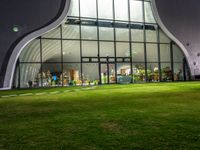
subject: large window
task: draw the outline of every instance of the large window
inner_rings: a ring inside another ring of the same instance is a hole
[[[13,84],[16,87],[26,88],[39,87],[62,86],[89,85],[120,83],[120,84],[131,83],[170,81],[181,81],[185,79],[189,79],[185,57],[180,48],[169,39],[156,23],[152,12],[151,1],[143,0],[71,0],[68,16],[61,25],[29,43],[22,51],[18,61]]]

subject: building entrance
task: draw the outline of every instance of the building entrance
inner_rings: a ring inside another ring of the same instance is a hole
[[[113,63],[101,63],[100,65],[101,79],[101,84],[109,84],[116,83],[116,78],[115,71],[116,73],[115,68],[115,64]]]

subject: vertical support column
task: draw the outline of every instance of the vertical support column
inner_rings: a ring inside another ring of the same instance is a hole
[[[131,28],[131,23],[130,8],[130,0],[128,0],[128,10],[129,24],[129,41],[130,55],[130,61],[131,75],[131,83],[133,83],[133,68],[132,53],[132,43]]]
[[[142,1],[143,7],[142,5],[143,9],[143,19],[144,23],[143,21],[144,29],[143,27],[144,35],[144,52],[145,66],[145,78],[146,82],[148,82],[148,78],[147,67],[147,52],[146,39],[146,29],[145,31],[146,26],[144,25],[146,25],[145,20],[145,10],[144,1]]]
[[[171,62],[171,66],[172,74],[171,77],[172,75],[172,80],[174,83],[174,68],[173,55],[173,42],[171,40],[170,44],[170,48]]]
[[[160,83],[162,79],[161,66],[161,59],[160,55],[161,57],[160,53],[161,55],[160,50],[160,29],[158,26],[157,33],[157,38],[158,44],[157,42],[158,50],[158,65],[159,73],[159,77]]]
[[[20,88],[20,60],[19,62],[20,57],[19,59],[18,57],[17,64],[16,68],[18,68],[18,80],[17,78],[18,81],[17,88]]]
[[[101,76],[101,70],[100,57],[100,43],[99,38],[100,40],[99,33],[99,19],[98,6],[98,0],[96,0],[96,6],[97,20],[97,40],[98,52],[97,56],[98,58],[98,62],[99,70],[98,68],[99,72],[99,82],[102,83],[102,82],[101,79],[102,81]]]
[[[82,61],[83,63],[82,58],[82,35],[81,30],[82,32],[81,25],[81,5],[80,7],[81,3],[80,5],[80,0],[79,1],[79,22],[80,20],[79,27],[79,32],[80,36],[79,34],[80,38],[80,54],[81,66],[80,64],[81,68],[81,81],[83,86],[83,77],[82,75],[83,73],[82,74],[83,70]]]
[[[62,24],[60,25],[60,29],[61,43],[61,68],[62,72],[61,70],[62,76],[62,88],[64,85],[63,83],[64,79],[64,75],[63,77],[64,71],[64,65],[63,60],[64,62],[63,55],[63,33]]]
[[[114,23],[113,21],[114,27],[113,25],[114,33],[114,47],[115,61],[115,79],[116,85],[118,83],[117,80],[117,62],[116,49],[116,33],[115,20],[116,20],[115,13],[115,0],[113,0],[113,15]]]
[[[40,38],[40,59],[41,69],[41,73],[40,71],[41,75],[41,87],[43,87],[43,74],[42,76],[43,68],[43,59],[42,48],[43,50],[42,45],[42,38],[40,36],[39,40]]]

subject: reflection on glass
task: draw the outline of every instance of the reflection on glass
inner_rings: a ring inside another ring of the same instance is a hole
[[[64,40],[63,43],[63,61],[66,62],[80,62],[80,41],[66,40]]]
[[[99,83],[99,67],[97,66],[100,66],[96,63],[84,63],[83,65],[82,63],[83,71],[82,75],[83,81],[83,85],[98,85]]]
[[[123,84],[126,83],[130,83],[132,82],[132,78],[131,73],[130,63],[118,63],[117,66],[117,83]]]
[[[133,82],[136,83],[145,82],[146,80],[145,71],[145,67],[144,63],[134,63],[133,66],[132,70],[133,72],[133,76],[132,74],[133,78]]]
[[[20,88],[30,88],[41,87],[41,64],[31,63],[26,63],[24,64],[20,64]]]
[[[147,71],[148,81],[151,82],[159,82],[160,81],[159,76],[159,72],[158,63],[148,63],[147,66]]]

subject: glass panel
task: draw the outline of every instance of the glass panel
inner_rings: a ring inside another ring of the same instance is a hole
[[[130,11],[131,21],[141,22],[145,21],[143,19],[143,2],[141,1],[130,0]]]
[[[114,57],[115,56],[114,51],[114,43],[112,42],[100,42],[100,57]]]
[[[82,41],[82,55],[86,57],[98,57],[98,49],[97,42],[95,41]]]
[[[115,70],[115,64],[110,64],[108,65],[109,69],[109,83],[116,83]]]
[[[82,35],[82,39],[95,40],[97,40],[97,27],[87,26],[82,26],[81,29]]]
[[[160,44],[160,58],[161,62],[171,62],[171,58],[170,45],[168,44]]]
[[[19,67],[19,63],[18,62],[15,69],[14,76],[12,86],[14,89],[19,88],[20,88],[20,84],[19,79],[20,81],[19,76],[19,71],[20,71]]]
[[[63,86],[74,85],[74,86],[76,85],[80,85],[82,84],[81,77],[81,67],[80,63],[64,63],[63,66]]]
[[[99,27],[99,40],[109,40],[114,41],[114,29],[113,28],[103,27]]]
[[[162,79],[160,80],[165,81],[171,81],[172,80],[172,76],[171,63],[161,63],[161,71]]]
[[[144,42],[144,30],[142,29],[131,29],[131,35],[132,41],[139,42]]]
[[[177,45],[173,44],[173,61],[176,62],[183,62],[184,57],[183,53],[179,47]]]
[[[96,0],[80,0],[81,15],[81,17],[83,17],[96,18]],[[89,9],[88,7],[89,5]]]
[[[183,63],[174,63],[174,81],[180,81],[184,80],[183,73]]]
[[[129,20],[128,17],[128,0],[115,0],[115,20],[119,20],[128,21]]]
[[[147,71],[148,81],[151,82],[158,82],[159,80],[159,72],[158,63],[148,63],[147,66]]]
[[[69,11],[68,12],[68,16],[77,16],[78,18],[79,14],[79,0],[71,0],[70,5]]]
[[[146,45],[147,51],[147,62],[158,62],[158,53],[157,44],[148,44]]]
[[[116,28],[116,41],[129,41],[129,29],[124,29]]]
[[[115,72],[115,64],[101,64],[101,84],[116,83]]]
[[[41,64],[37,63],[39,64],[29,63],[25,63],[27,64],[20,64],[20,88],[28,88],[37,87],[41,87]]]
[[[144,44],[142,43],[132,43],[132,61],[135,62],[144,62],[144,57],[145,59],[144,54]]]
[[[142,82],[145,82],[146,79],[145,74],[145,67],[144,63],[134,63],[133,66],[133,82],[137,83],[140,82],[138,83]]]
[[[131,83],[132,79],[131,72],[130,63],[118,63],[117,66],[117,83],[122,83],[120,84],[127,83]]]
[[[151,6],[150,2],[144,2],[145,14],[145,22],[148,23],[155,23],[155,21],[151,7]]]
[[[47,38],[61,38],[61,34],[59,33],[61,33],[60,26],[59,27],[50,31],[42,36],[42,37]]]
[[[80,39],[80,31],[79,33],[80,29],[78,28],[81,28],[77,25],[72,25],[66,24],[68,25],[63,25],[62,29],[62,33],[63,39]]]
[[[159,33],[160,43],[170,43],[171,41],[162,30],[159,30]]]
[[[108,84],[108,65],[106,64],[101,64],[101,84]]]
[[[40,58],[41,57],[40,52],[40,40],[38,39],[36,39],[32,41],[25,47],[20,55],[20,62],[39,62],[41,61]]]
[[[147,30],[146,28],[146,41],[149,42],[158,42],[157,37],[157,30],[152,30],[154,29],[148,30],[150,29]]]
[[[98,16],[99,14],[99,18],[106,19],[113,19],[113,0],[98,0],[98,8],[99,13]]]
[[[130,57],[130,47],[129,43],[123,43],[117,42],[116,45],[116,49],[117,55],[116,53],[117,57]]]
[[[64,40],[63,43],[63,61],[66,62],[80,62],[80,41],[66,40]]]
[[[44,87],[48,86],[46,87],[51,86],[62,86],[62,70],[61,63],[46,63],[42,65],[42,69],[43,85]]]
[[[59,40],[50,40],[42,39],[42,58],[43,62],[61,62],[61,41]]]
[[[96,63],[84,63],[83,65],[82,63],[83,71],[82,75],[83,81],[83,85],[98,85],[99,83],[99,65]]]

